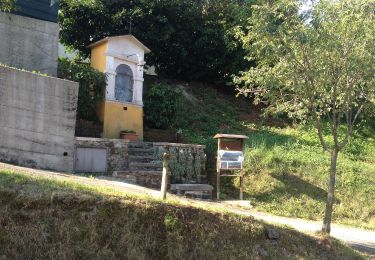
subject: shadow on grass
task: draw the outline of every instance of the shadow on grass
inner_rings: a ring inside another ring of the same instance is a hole
[[[327,196],[327,192],[323,189],[302,179],[298,176],[286,174],[272,174],[272,178],[273,177],[283,183],[283,187],[278,187],[267,193],[256,196],[256,199],[263,202],[269,202],[273,200],[275,196],[279,195],[298,198],[303,194],[309,197],[314,200],[324,202]]]
[[[313,200],[317,201],[326,202],[327,193],[325,190],[302,179],[297,176],[293,175],[285,174],[272,174],[271,176],[276,179],[283,183],[282,187],[276,187],[270,191],[259,193],[255,195],[250,193],[245,192],[244,194],[245,198],[253,198],[260,202],[272,203],[286,197],[290,198],[294,197],[295,198],[301,197],[302,194],[306,195]],[[222,188],[228,197],[232,199],[236,199],[239,193],[238,188],[234,183],[233,179],[228,179],[231,177],[226,177],[222,182]]]
[[[33,179],[24,174],[5,174],[0,172],[0,182],[7,185],[0,185],[0,222],[4,228],[0,232],[0,254],[10,259],[31,258],[51,258],[55,257],[69,259],[82,258],[117,259],[121,258],[148,259],[215,259],[242,258],[247,259],[258,258],[266,253],[274,259],[289,258],[340,259],[344,256],[361,259],[360,255],[333,239],[317,239],[287,228],[268,225],[250,218],[232,214],[225,214],[213,210],[147,200],[134,197],[108,196],[89,189],[71,188],[64,182],[53,180]],[[281,236],[275,244],[267,238],[266,233],[267,228],[276,228]],[[36,191],[40,196],[34,196]]]

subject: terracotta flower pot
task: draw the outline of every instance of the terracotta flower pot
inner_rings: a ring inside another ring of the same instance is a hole
[[[120,139],[123,139],[131,141],[137,141],[138,139],[138,135],[136,133],[120,132]]]

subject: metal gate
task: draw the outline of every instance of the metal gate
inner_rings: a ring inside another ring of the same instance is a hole
[[[94,148],[77,148],[76,150],[75,163],[75,172],[82,173],[104,173],[106,172],[107,160],[107,151],[106,149]]]

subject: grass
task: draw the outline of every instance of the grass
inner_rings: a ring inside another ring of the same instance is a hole
[[[269,128],[262,128],[249,134],[250,139],[246,150],[247,176],[245,185],[248,197],[258,209],[284,216],[295,217],[317,220],[322,220],[324,211],[330,161],[328,153],[323,152],[315,133],[313,129],[304,127],[288,128]],[[339,156],[336,190],[336,202],[334,207],[333,222],[371,229],[375,229],[375,160],[373,156],[375,152],[375,143],[373,138],[365,136],[358,132],[350,144]]]
[[[314,220],[322,220],[325,204],[329,167],[329,154],[323,152],[314,128],[307,126],[291,126],[282,121],[266,120],[260,118],[256,109],[252,108],[249,100],[236,99],[233,93],[224,92],[210,86],[197,83],[184,83],[185,89],[193,96],[195,101],[185,101],[180,110],[177,124],[182,130],[183,135],[188,142],[207,145],[208,163],[208,170],[211,177],[210,182],[215,185],[215,171],[216,141],[212,137],[217,133],[241,133],[249,136],[246,151],[246,161],[245,198],[249,199],[256,209],[283,216],[304,218]],[[339,156],[336,192],[336,202],[334,206],[333,222],[371,229],[375,229],[375,130],[373,126],[363,125],[354,134],[349,144]],[[238,181],[231,178],[223,179],[223,198],[238,198]]]
[[[6,259],[44,259],[48,258],[67,259],[151,259],[258,259],[262,258],[277,259],[364,259],[365,257],[335,240],[317,236],[311,237],[287,228],[270,226],[248,217],[226,213],[221,210],[188,206],[174,201],[162,202],[155,199],[128,194],[105,187],[84,185],[71,181],[33,177],[25,173],[0,170],[0,245],[0,255]],[[268,228],[276,228],[280,234],[280,238],[275,242],[267,240],[265,233]]]

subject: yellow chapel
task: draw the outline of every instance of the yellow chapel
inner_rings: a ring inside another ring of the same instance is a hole
[[[102,103],[98,105],[98,115],[99,119],[103,125],[103,137],[114,139],[119,137],[121,131],[134,131],[138,136],[138,140],[143,140],[143,82],[144,80],[143,73],[145,62],[143,56],[151,51],[132,35],[123,35],[121,36],[107,37],[88,46],[91,50],[91,66],[107,75],[107,84],[105,92],[105,99]]]

